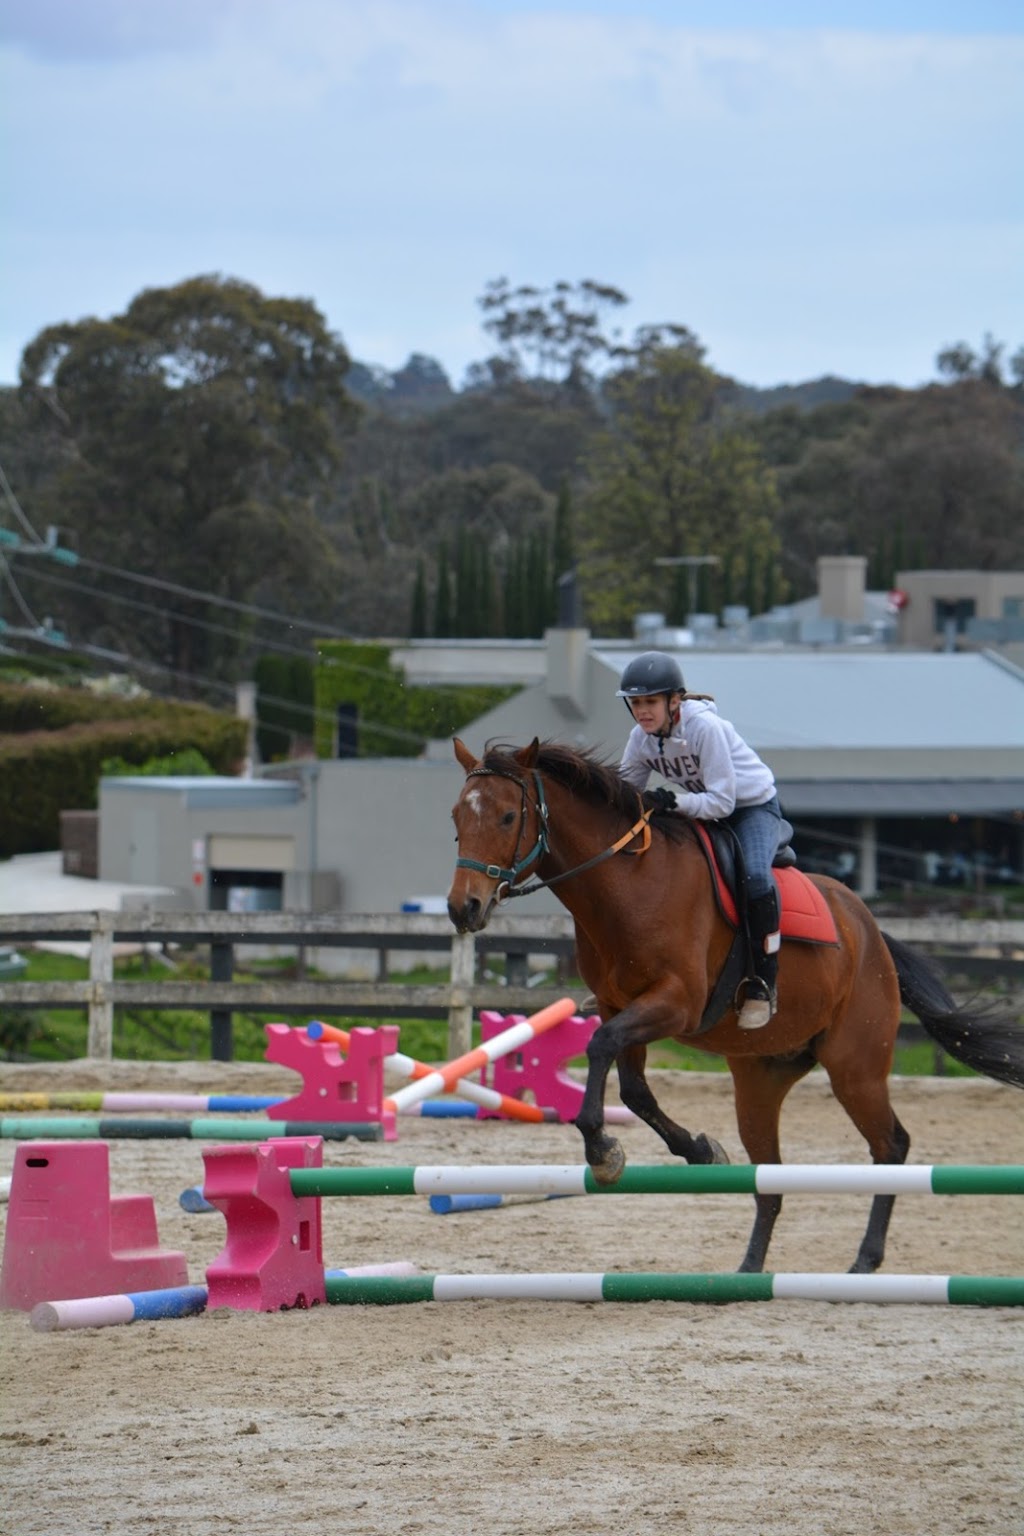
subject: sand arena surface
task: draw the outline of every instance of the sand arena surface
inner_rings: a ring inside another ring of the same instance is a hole
[[[13,1536],[303,1536],[308,1533],[540,1536],[574,1530],[593,1536],[933,1536],[1009,1536],[1024,1530],[1024,1313],[1009,1309],[778,1302],[737,1306],[466,1302],[387,1308],[328,1307],[275,1315],[217,1312],[190,1319],[64,1334],[33,1333],[23,1312],[1,1315],[0,1530]],[[749,1196],[635,1196],[620,1200],[570,1199],[439,1218],[421,1198],[324,1201],[324,1257],[329,1266],[412,1258],[426,1271],[733,1270],[743,1253],[754,1208]],[[885,1267],[889,1272],[1024,1274],[1024,1206],[1013,1198],[906,1196],[897,1201]],[[1024,1094],[985,1081],[896,1079],[893,1102],[913,1137],[913,1162],[1024,1162]],[[579,1162],[581,1142],[573,1127],[404,1119],[396,1143],[327,1143],[324,1163]],[[194,1283],[223,1246],[222,1217],[184,1213],[177,1196],[203,1178],[200,1145],[191,1142],[111,1141],[112,1191],[154,1194],[162,1245],[185,1250]],[[290,1092],[296,1080],[277,1066],[80,1064],[0,1067],[2,1090],[142,1089],[188,1092]],[[789,1196],[770,1252],[773,1270],[843,1271],[853,1258],[867,1217],[868,1197]],[[795,1162],[865,1161],[864,1148],[819,1073],[793,1090],[783,1116],[785,1156]],[[691,1129],[712,1132],[742,1162],[728,1079],[710,1074],[655,1073],[652,1081],[667,1110]],[[619,1130],[631,1163],[667,1162],[665,1148],[645,1126]],[[11,1172],[16,1143],[0,1141],[0,1173]]]

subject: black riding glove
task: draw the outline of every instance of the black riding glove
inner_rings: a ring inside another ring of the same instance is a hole
[[[652,790],[645,792],[644,799],[645,808],[651,809],[657,812],[677,811],[678,807],[674,792],[666,788],[658,787]]]

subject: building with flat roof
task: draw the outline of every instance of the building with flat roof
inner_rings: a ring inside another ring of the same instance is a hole
[[[885,885],[1024,881],[1024,672],[993,651],[925,652],[878,648],[798,649],[683,649],[678,655],[689,688],[709,695],[772,767],[802,866],[840,876],[869,896]],[[463,781],[449,741],[435,741],[421,759],[348,758],[277,765],[250,779],[104,779],[100,795],[100,878],[173,888],[173,903],[189,907],[263,905],[363,913],[396,911],[413,896],[442,896],[455,866],[450,811]],[[522,746],[536,736],[590,748],[617,762],[630,725],[624,704],[615,696],[621,670],[647,644],[595,641],[585,629],[554,629],[528,651],[532,676],[517,693],[462,732],[476,754],[492,739]],[[488,653],[500,669],[487,677],[509,676],[509,655],[468,642],[472,676],[478,681]],[[553,892],[530,898],[541,911],[559,910]],[[418,649],[403,646],[391,654],[395,664]],[[454,682],[452,646],[445,647],[447,675]]]

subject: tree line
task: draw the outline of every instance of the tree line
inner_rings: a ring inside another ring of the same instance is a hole
[[[0,392],[0,460],[24,520],[79,556],[75,566],[10,553],[0,615],[54,614],[71,642],[160,671],[184,694],[247,677],[265,652],[308,656],[319,625],[323,636],[536,636],[557,619],[561,577],[574,572],[580,619],[599,634],[629,635],[636,612],[653,609],[682,624],[695,596],[685,562],[699,557],[696,608],[715,614],[740,603],[754,614],[813,592],[819,555],[864,554],[873,587],[893,586],[897,570],[914,567],[1018,568],[1024,560],[1024,349],[1007,360],[1001,342],[945,344],[936,357],[937,382],[915,391],[829,379],[787,390],[755,392],[715,370],[698,338],[681,323],[642,326],[625,340],[613,324],[627,297],[612,286],[589,281],[517,288],[500,278],[478,300],[492,350],[456,389],[435,360],[415,355],[393,375],[354,360],[311,302],[268,297],[240,279],[204,277],[141,293],[119,317],[49,326],[24,351],[18,389]]]

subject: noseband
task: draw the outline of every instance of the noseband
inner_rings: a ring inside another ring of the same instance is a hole
[[[641,847],[627,851],[637,855],[645,853],[651,845],[650,819],[654,809],[644,810],[640,796],[641,815],[631,828],[611,846],[585,862],[548,880],[537,879],[524,886],[517,886],[515,882],[522,871],[535,860],[539,861],[550,849],[548,838],[548,810],[539,773],[534,769],[532,775],[536,793],[534,805],[538,819],[538,838],[532,849],[508,868],[460,856],[456,861],[456,867],[477,871],[498,882],[497,899],[501,900],[524,896],[555,885],[587,870],[622,850],[634,837],[643,834]],[[498,769],[480,766],[469,771],[466,777],[503,777],[516,784],[521,792],[520,824],[513,858],[518,854],[525,830],[529,800],[527,782],[514,774]]]

